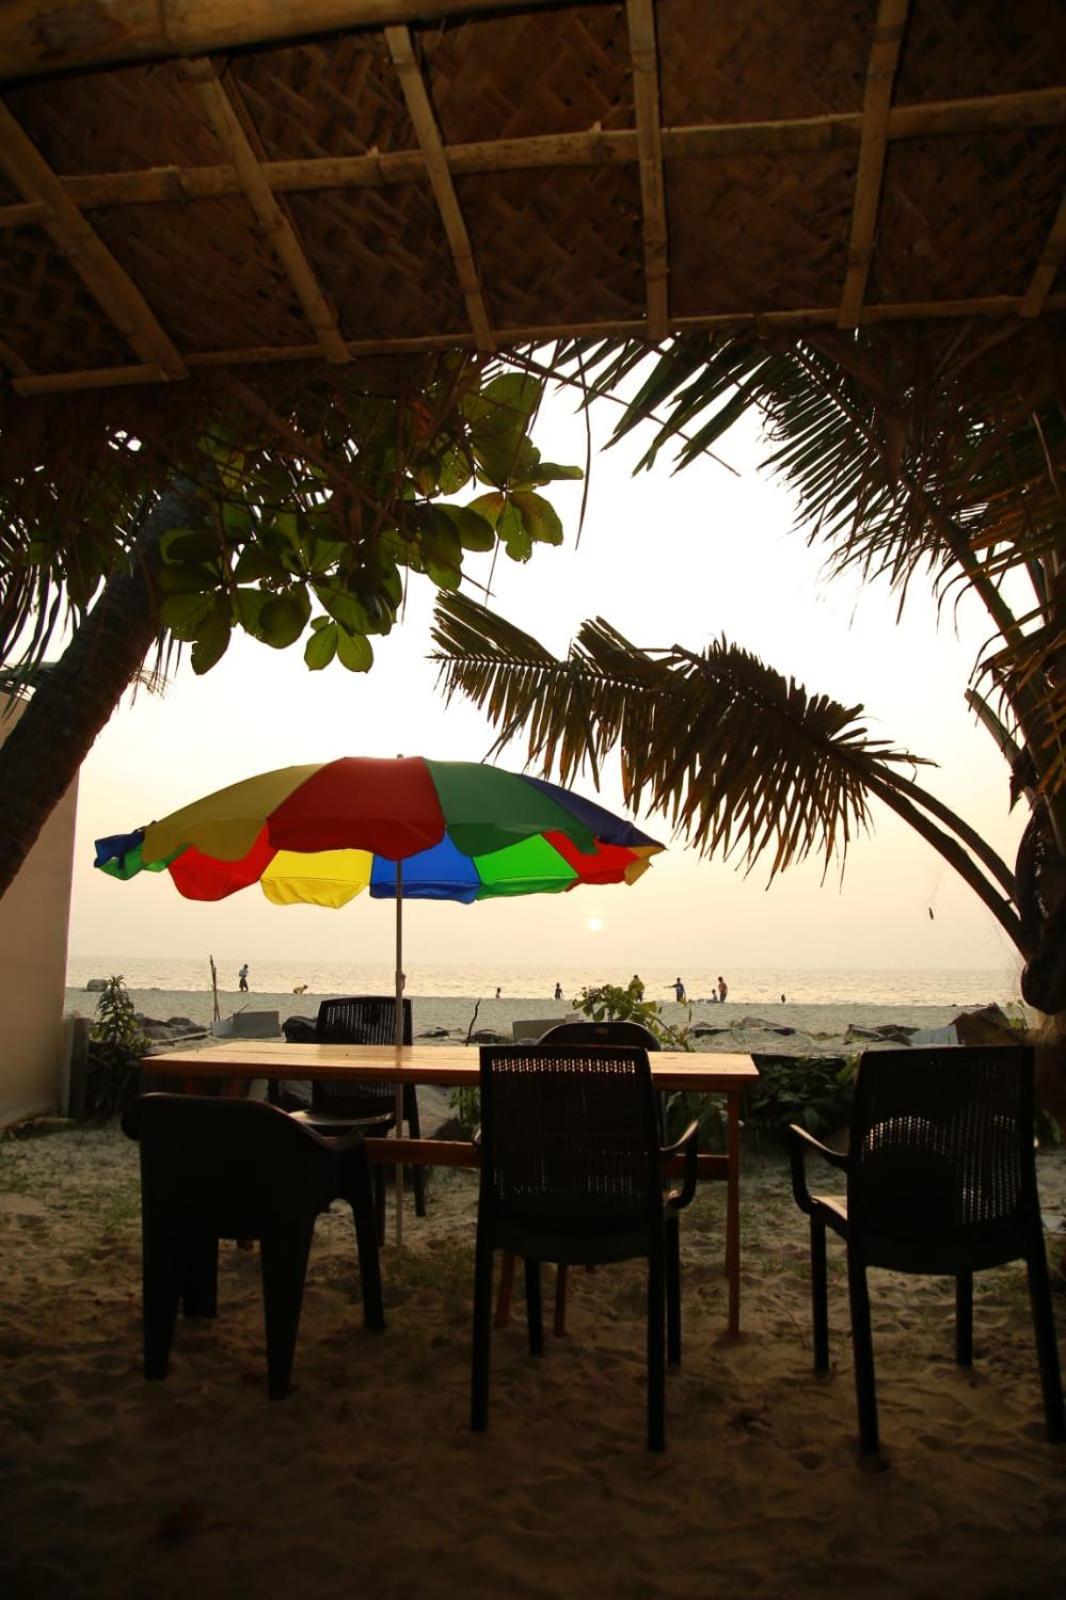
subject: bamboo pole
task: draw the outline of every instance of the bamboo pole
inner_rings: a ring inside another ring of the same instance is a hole
[[[863,307],[860,318],[862,325],[889,321],[957,319],[966,317],[1005,318],[1018,315],[1021,302],[1017,296],[988,296],[968,299],[877,304]],[[681,333],[740,328],[763,330],[835,326],[839,312],[838,306],[779,311],[746,311],[671,318],[671,331]],[[566,338],[597,338],[619,335],[640,339],[648,334],[645,318],[505,327],[495,330],[498,349],[515,349]],[[141,366],[54,373],[13,378],[11,387],[24,395],[166,381],[159,368]],[[316,345],[193,353],[187,358],[190,368],[285,363],[321,358]],[[443,333],[395,340],[346,341],[352,358],[472,348],[473,334]],[[1046,312],[1066,311],[1066,292],[1047,296],[1042,309]]]
[[[1036,317],[1040,314],[1066,252],[1066,196],[1061,203],[1047,239],[1041,252],[1038,263],[1019,308],[1019,314],[1026,318]]]
[[[472,246],[448,167],[438,126],[415,55],[409,30],[404,27],[386,27],[385,38],[398,75],[408,111],[423,154],[426,170],[453,258],[459,283],[478,350],[491,354],[495,345]]]
[[[663,159],[680,161],[705,157],[854,148],[861,134],[861,112],[776,121],[664,127],[661,132]],[[444,159],[453,176],[570,166],[606,167],[636,164],[640,158],[637,130],[593,130],[443,146]],[[890,141],[1066,124],[1066,87],[894,108],[890,113],[887,134]],[[240,177],[231,164],[206,167],[163,167],[118,172],[62,176],[59,180],[67,197],[83,210],[101,206],[182,203],[243,193]],[[355,156],[322,156],[259,163],[263,178],[274,194],[363,187],[378,188],[426,181],[426,163],[422,150],[402,150]],[[0,228],[42,222],[46,208],[33,203],[0,207]]]
[[[32,77],[55,72],[171,56],[194,55],[336,31],[439,19],[458,14],[476,14],[501,9],[508,0],[4,0],[0,8],[0,77]],[[521,9],[529,11],[555,6],[559,0],[521,0]]]
[[[866,77],[862,131],[848,254],[848,268],[842,294],[838,323],[843,329],[858,326],[871,261],[887,152],[888,125],[895,75],[911,0],[880,0]]]
[[[214,63],[204,57],[186,64],[185,71],[193,85],[219,142],[229,156],[244,193],[301,304],[326,359],[333,364],[345,364],[350,358],[333,312],[307,256],[291,218],[283,210],[262,173],[260,163],[228,91],[218,79]]]
[[[627,16],[633,77],[643,218],[644,267],[647,304],[648,335],[654,342],[664,339],[668,330],[668,301],[669,245],[664,184],[658,53],[652,0],[627,0]]]
[[[140,292],[63,189],[62,184],[5,104],[0,100],[0,164],[27,202],[43,204],[49,213],[43,224],[56,246],[143,362],[160,369],[163,376],[177,380],[186,376],[186,366]]]
[[[403,1046],[403,1004],[405,980],[403,969],[403,862],[397,859],[395,869],[396,927],[394,1031],[394,1043],[398,1053]],[[395,1169],[395,1226],[397,1247],[403,1246],[403,1216],[404,1164],[398,1157]],[[403,1084],[397,1080],[395,1098],[396,1138],[402,1141],[404,1132],[403,1095]]]

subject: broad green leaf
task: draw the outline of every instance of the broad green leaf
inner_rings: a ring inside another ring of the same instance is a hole
[[[160,608],[160,619],[176,638],[186,642],[195,639],[201,626],[211,611],[216,597],[212,595],[194,594],[171,594],[164,599]]]
[[[509,503],[499,520],[497,532],[504,544],[508,555],[511,559],[524,562],[528,560],[532,552],[533,540],[526,527],[521,515],[514,505]]]
[[[201,675],[209,671],[226,651],[230,640],[232,623],[231,609],[225,596],[216,596],[209,612],[198,630],[190,652],[190,659],[195,674]]]
[[[326,625],[313,632],[305,647],[304,660],[309,669],[316,671],[321,670],[330,664],[338,650],[339,631],[335,623],[326,622]],[[315,623],[322,623],[326,619],[316,618]]]
[[[506,508],[507,502],[506,496],[499,491],[493,490],[476,497],[468,503],[466,509],[485,519],[493,529],[498,529],[499,520]]]
[[[339,584],[314,584],[314,591],[320,602],[333,618],[351,633],[364,633],[370,625],[370,618],[365,607],[357,595]]]
[[[518,510],[527,533],[533,541],[559,545],[564,541],[562,524],[553,506],[544,498],[532,492],[516,492],[511,497],[511,504]]]
[[[300,636],[307,624],[310,614],[310,603],[305,592],[300,589],[293,589],[272,598],[263,607],[259,621],[262,640],[273,648],[287,648]]]
[[[337,657],[348,670],[355,672],[368,672],[373,663],[373,649],[368,639],[360,635],[351,636],[338,628],[337,635]]]
[[[219,556],[220,544],[218,532],[204,528],[195,529],[175,528],[165,532],[160,541],[160,550],[164,563],[195,563],[208,561]]]
[[[269,555],[257,544],[249,544],[240,552],[233,571],[234,580],[241,584],[256,582],[264,578],[279,578],[284,574],[285,570],[280,561]]]
[[[568,466],[539,461],[525,482],[531,485],[542,485],[553,481],[568,480],[582,480],[585,474],[583,469],[577,466]]]
[[[270,591],[250,587],[240,588],[233,592],[231,599],[234,617],[241,627],[252,636],[258,639],[262,638],[261,618],[263,609],[273,597]]]
[[[160,566],[157,579],[160,589],[169,595],[183,595],[202,594],[216,589],[219,576],[201,565],[193,565],[170,563],[165,563]]]
[[[463,549],[475,552],[491,551],[495,544],[495,523],[467,506],[439,504],[437,509],[449,518],[455,527]]]

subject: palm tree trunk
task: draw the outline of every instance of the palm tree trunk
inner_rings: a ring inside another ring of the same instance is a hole
[[[191,483],[168,488],[147,518],[132,552],[130,569],[112,576],[81,623],[59,661],[49,670],[0,749],[0,791],[4,796],[4,825],[0,833],[0,897],[6,892],[52,811],[71,784],[101,729],[106,725],[126,688],[133,680],[160,631],[155,577],[161,537],[170,529],[189,525]]]

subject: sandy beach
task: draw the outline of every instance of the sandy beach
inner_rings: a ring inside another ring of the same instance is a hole
[[[934,1030],[950,1024],[961,1006],[861,1004],[823,1005],[780,1004],[758,1006],[698,1003],[682,1005],[663,1004],[662,1017],[674,1026],[691,1028],[693,1048],[732,1051],[766,1051],[784,1054],[830,1054],[860,1050],[868,1040],[848,1034],[849,1028],[868,1033],[887,1026]],[[510,1040],[514,1021],[526,1019],[560,1020],[573,1014],[567,1002],[534,997],[481,1000],[413,995],[413,1028],[416,1038],[425,1043],[444,1032],[441,1042],[463,1041],[471,1027],[491,1030]],[[144,1016],[163,1021],[184,1019],[197,1028],[211,1027],[213,998],[207,990],[129,989],[134,1008]],[[314,1018],[323,995],[219,992],[220,1012],[225,1019],[241,1012],[276,1012],[280,1022],[295,1014]],[[83,989],[66,989],[64,1013],[93,1017],[97,995]]]
[[[290,1596],[478,1597],[772,1600],[824,1597],[1050,1600],[1066,1586],[1065,1452],[1046,1444],[1023,1268],[1015,1264],[977,1279],[974,1369],[953,1365],[951,1284],[874,1273],[872,1299],[886,1470],[870,1474],[856,1465],[854,1398],[841,1253],[831,1251],[832,1376],[818,1381],[811,1371],[804,1220],[794,1206],[779,1156],[746,1156],[743,1177],[743,1335],[726,1339],[722,1188],[706,1184],[683,1220],[685,1364],[668,1379],[668,1454],[656,1458],[644,1450],[643,1302],[640,1270],[627,1264],[574,1276],[568,1333],[535,1362],[526,1351],[522,1310],[494,1337],[491,1431],[476,1437],[467,1430],[475,1178],[464,1172],[435,1172],[427,1217],[382,1254],[388,1331],[376,1337],[362,1331],[351,1225],[338,1208],[318,1221],[290,1398],[267,1401],[258,1255],[222,1247],[219,1319],[180,1324],[168,1380],[145,1384],[140,1369],[139,1187],[136,1148],[113,1126],[0,1141],[0,1229],[4,1258],[0,1334],[5,1380],[0,1397],[0,1592],[24,1600]],[[1066,1211],[1066,1151],[1050,1150],[1038,1160],[1047,1221]],[[1058,1330],[1066,1331],[1062,1275],[1058,1276]]]

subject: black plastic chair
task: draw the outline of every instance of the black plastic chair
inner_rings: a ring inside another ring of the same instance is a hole
[[[316,1217],[337,1198],[351,1205],[358,1249],[365,1327],[376,1331],[385,1327],[367,1152],[361,1135],[327,1141],[280,1110],[262,1102],[154,1092],[135,1099],[122,1115],[123,1131],[139,1141],[142,1188],[144,1367],[146,1379],[166,1377],[179,1303],[187,1316],[216,1316],[219,1239],[260,1240],[270,1398],[280,1399],[288,1392],[308,1258]]]
[[[369,1136],[383,1136],[396,1126],[395,1108],[397,1084],[389,1082],[368,1082],[357,1079],[312,1080],[310,1108],[293,1113],[296,1117],[325,1136],[353,1129]],[[395,1000],[393,996],[351,996],[321,1001],[315,1034],[319,1043],[360,1044],[393,1044],[395,1037]],[[421,1138],[416,1086],[404,1083],[402,1094],[403,1115],[413,1138]],[[386,1166],[375,1162],[374,1172],[379,1244],[384,1244]],[[413,1168],[413,1179],[416,1215],[425,1216],[425,1185],[423,1168]],[[412,1043],[412,1001],[405,999],[403,1003],[402,1043]]]
[[[861,1455],[877,1452],[879,1439],[866,1268],[883,1267],[902,1273],[953,1275],[956,1285],[956,1360],[963,1366],[972,1362],[972,1273],[1020,1259],[1026,1262],[1048,1437],[1052,1442],[1066,1438],[1062,1389],[1034,1161],[1032,1051],[1023,1046],[867,1052],[857,1078],[848,1155],[836,1154],[796,1126],[790,1128],[793,1186],[796,1202],[810,1217],[815,1370],[828,1372],[826,1227],[846,1242]],[[810,1148],[847,1175],[846,1199],[809,1194],[803,1157]]]
[[[668,1151],[660,1147],[656,1103],[647,1051],[631,1047],[556,1046],[542,1043],[480,1049],[481,1171],[475,1262],[471,1427],[484,1432],[488,1424],[493,1254],[496,1249],[524,1256],[529,1346],[533,1355],[543,1355],[539,1263],[606,1263],[641,1257],[648,1259],[647,1432],[649,1449],[665,1448],[665,1355],[676,1365],[681,1355],[679,1212],[693,1197],[696,1181],[696,1123]],[[663,1158],[681,1152],[686,1157],[683,1186],[664,1194]]]
[[[631,1046],[657,1052],[661,1049],[660,1042],[652,1032],[640,1024],[625,1020],[598,1021],[585,1020],[555,1024],[540,1036],[540,1043],[558,1045],[571,1044],[616,1045]],[[567,1263],[560,1263],[557,1270],[553,1331],[556,1336],[564,1336],[566,1329],[566,1306],[569,1274]],[[666,1143],[666,1124],[665,1095],[659,1094],[658,1099],[660,1122],[660,1143]],[[504,1265],[508,1307],[514,1258]],[[497,1325],[502,1325],[507,1319],[502,1288],[501,1301],[497,1313]]]

